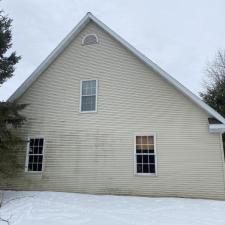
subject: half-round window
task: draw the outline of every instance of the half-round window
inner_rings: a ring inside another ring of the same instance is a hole
[[[82,45],[86,45],[97,44],[98,42],[98,38],[96,34],[89,34],[85,36],[82,40]]]

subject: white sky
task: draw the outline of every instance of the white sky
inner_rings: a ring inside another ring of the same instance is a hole
[[[92,12],[95,16],[120,35],[130,43],[196,94],[201,90],[205,67],[207,62],[213,58],[217,50],[225,47],[225,0],[149,0],[43,0],[4,0],[0,3],[2,8],[13,20],[13,48],[23,58],[16,67],[15,76],[6,82],[0,89],[0,100],[7,99],[15,90],[45,58],[68,33],[80,20],[88,11]]]

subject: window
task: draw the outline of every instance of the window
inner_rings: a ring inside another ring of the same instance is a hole
[[[85,36],[82,40],[82,45],[88,45],[97,44],[98,43],[98,39],[96,34],[89,34]]]
[[[96,107],[97,99],[97,80],[84,80],[86,81],[81,81],[81,98],[80,111],[83,112],[96,112],[97,110],[97,105]]]
[[[26,171],[37,172],[41,172],[43,168],[43,154],[44,138],[30,138],[28,145],[27,160],[26,167]]]
[[[139,174],[156,174],[156,166],[155,147],[155,135],[144,135],[142,136],[136,136],[135,143],[135,151],[136,169],[136,173]]]

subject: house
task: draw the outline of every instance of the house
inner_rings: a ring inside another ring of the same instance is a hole
[[[224,160],[221,135],[225,130],[225,119],[177,81],[115,33],[89,12],[79,23],[47,58],[16,91],[8,100],[29,104],[24,113],[29,120],[22,129],[22,135],[29,140],[27,150],[20,152],[21,162],[24,162],[25,168],[17,178],[10,180],[7,187],[19,190],[48,190],[103,194],[118,194],[156,196],[173,196],[203,198],[225,199],[225,189]]]

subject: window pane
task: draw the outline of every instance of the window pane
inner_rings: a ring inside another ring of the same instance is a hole
[[[86,90],[86,95],[91,96],[92,94],[92,88],[90,87],[89,86]]]
[[[33,171],[37,171],[37,164],[33,164]]]
[[[39,148],[40,147],[34,147],[34,154],[38,154]]]
[[[147,136],[142,136],[142,145],[147,145]]]
[[[88,81],[82,81],[82,89],[87,89],[88,87]]]
[[[90,95],[96,95],[96,87],[92,87],[90,90]]]
[[[91,96],[92,95],[96,95],[96,80],[91,80],[89,81],[82,81],[82,95],[87,96],[87,95]]]
[[[38,146],[39,144],[39,139],[35,139],[34,144],[34,146]]]
[[[90,87],[88,85],[88,81],[82,81],[82,95],[87,95],[88,90]]]
[[[32,164],[34,160],[33,156],[29,156],[29,164]]]
[[[142,155],[137,155],[137,163],[142,163]]]
[[[148,173],[149,171],[149,169],[148,164],[143,164],[143,173]]]
[[[141,145],[142,150],[148,150],[148,145]]]
[[[149,163],[155,163],[155,157],[156,156],[152,155],[147,156],[149,157]]]
[[[31,162],[28,166],[28,171],[32,171],[32,164]]]
[[[150,167],[150,173],[155,173],[155,164],[150,164],[149,169]]]
[[[42,154],[43,152],[43,147],[39,147],[38,152],[38,154]]]
[[[148,145],[142,145],[142,149],[143,153],[148,153]]]
[[[148,153],[153,154],[154,154],[154,150],[149,150]]]
[[[140,152],[141,148],[141,145],[136,145],[136,150],[138,151],[139,150]]]
[[[30,139],[30,146],[34,146],[34,139]]]
[[[87,90],[89,89],[82,87],[82,95],[87,95]]]
[[[142,164],[137,164],[137,173],[142,173]]]
[[[33,156],[33,160],[34,158],[33,162],[36,163],[38,162],[38,155],[34,155],[36,156]]]
[[[38,159],[38,163],[42,163],[43,157],[41,154]]]
[[[96,97],[97,96],[82,96],[82,104],[81,111],[95,111]]]
[[[43,144],[43,139],[42,137],[39,141],[39,146],[41,146],[42,148]]]
[[[141,136],[136,136],[136,145],[141,145]]]
[[[42,171],[42,164],[38,164],[37,167],[37,171]]]
[[[96,86],[96,80],[91,80],[90,82],[89,80],[91,88],[95,88]]]
[[[154,137],[153,136],[149,136],[147,137],[148,143],[149,144],[154,144]]]
[[[154,152],[154,145],[148,145],[148,149],[152,151],[153,150]]]
[[[35,147],[31,146],[29,148],[29,153],[32,154],[34,153],[34,148]]]
[[[143,163],[148,163],[148,155],[143,155]]]

